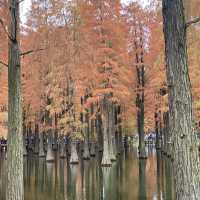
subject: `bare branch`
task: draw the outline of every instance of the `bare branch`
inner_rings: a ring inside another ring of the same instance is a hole
[[[23,2],[24,1],[26,0],[19,0],[17,3],[19,4]]]
[[[10,35],[7,30],[5,25],[4,24],[3,20],[0,18],[0,23],[4,31],[10,40],[13,41],[12,37]]]
[[[38,48],[40,49],[31,50],[24,52],[20,53],[20,56],[24,56],[32,53],[36,53],[36,52],[45,50],[45,48]]]
[[[2,61],[0,61],[0,65],[1,64],[4,66],[8,67],[8,64],[7,64]]]
[[[200,17],[193,19],[187,22],[186,24],[186,28],[187,28],[192,25],[197,23],[200,22]]]

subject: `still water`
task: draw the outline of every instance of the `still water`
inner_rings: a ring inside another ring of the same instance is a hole
[[[53,163],[46,163],[44,159],[39,158],[32,156],[24,158],[24,174],[25,196],[25,200],[104,200],[174,200],[173,195],[174,197],[171,163],[167,158],[163,157],[153,149],[149,149],[149,155],[147,160],[138,161],[137,152],[134,148],[130,148],[123,155],[119,157],[117,162],[115,162],[111,168],[102,168],[100,165],[100,158],[93,158],[89,161],[81,161],[80,164],[75,166],[69,165],[67,159],[57,159],[57,162]],[[1,154],[0,163],[0,200],[5,200],[5,174],[6,162]]]

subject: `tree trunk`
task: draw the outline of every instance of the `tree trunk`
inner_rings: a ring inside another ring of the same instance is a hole
[[[84,128],[84,137],[85,135],[84,142],[84,148],[83,155],[83,159],[86,160],[90,159],[89,144],[89,129],[88,116],[88,112],[87,114],[83,113],[83,122],[85,127]],[[86,125],[87,123],[87,127]]]
[[[39,128],[38,124],[35,124],[35,132],[34,145],[34,152],[35,154],[39,154]]]
[[[67,154],[66,156],[66,147],[65,140],[63,139],[65,139],[63,135],[60,137],[59,149],[60,151],[60,158],[66,158]]]
[[[165,152],[167,156],[170,156],[171,154],[170,148],[171,146],[171,142],[169,128],[169,112],[165,112],[163,116],[164,122],[165,139]]]
[[[144,60],[144,54],[143,50],[144,46],[143,41],[143,29],[141,23],[139,23],[139,27],[137,28],[140,30],[135,29],[135,42],[134,40],[136,53],[135,57],[136,63],[137,83],[136,105],[137,109],[137,123],[139,139],[139,158],[143,159],[147,158],[147,155],[145,150],[144,131],[144,93],[145,79]]]
[[[98,114],[96,121],[96,126],[98,141],[98,148],[99,152],[102,152],[103,150],[103,135],[102,131],[103,133],[102,128],[102,122],[99,115]]]
[[[184,9],[182,0],[163,0],[163,8],[164,30],[165,41],[167,78],[169,94],[168,93],[169,101],[169,112],[170,132],[172,133],[173,149],[173,166],[175,182],[176,200],[198,200],[200,196],[199,177],[199,161],[197,143],[197,138],[194,132],[192,117],[192,104],[191,87],[188,70],[188,64],[186,40],[186,26],[184,14]]]
[[[111,160],[109,149],[109,138],[108,133],[109,135],[108,130],[108,118],[105,116],[102,117],[103,133],[103,155],[101,165],[104,166],[110,166],[112,165]]]
[[[167,118],[166,120],[167,117],[165,111],[163,114],[163,149],[162,150],[164,154],[167,154]]]
[[[95,157],[96,151],[96,142],[94,140],[91,142],[90,151],[90,156]]]
[[[77,151],[76,146],[76,142],[75,141],[71,141],[70,145],[71,143],[71,151],[70,164],[78,164],[79,162]]]
[[[21,70],[20,61],[19,38],[19,4],[17,0],[9,0],[9,11],[10,20],[9,31],[10,37],[8,47],[9,47],[8,64],[8,94],[9,92],[8,99],[8,141],[7,164],[7,172],[6,193],[6,200],[24,200],[23,171],[23,144],[22,121],[22,111],[21,88]]]
[[[47,162],[51,162],[55,160],[54,155],[52,143],[52,138],[53,140],[52,136],[53,138],[52,134],[52,130],[51,132],[50,130],[47,136],[47,149],[46,160]]]
[[[139,158],[142,159],[146,159],[147,157],[146,151],[145,148],[144,133],[144,104],[143,106],[144,102],[140,102],[140,106],[139,106],[140,108],[138,109],[140,109],[137,114],[138,124],[139,141]]]
[[[95,135],[97,134],[96,132],[95,119],[91,118],[93,119],[90,119],[90,127],[91,139],[90,152],[90,156],[95,156],[96,152],[95,149],[96,151],[96,144]],[[92,104],[91,107],[90,112],[91,110],[90,115],[91,116],[95,115],[94,114],[94,104]]]
[[[23,155],[26,156],[28,155],[26,144],[26,127],[24,124],[23,129]]]
[[[138,193],[139,198],[137,199],[147,200],[146,184],[146,162],[148,161],[144,160],[139,160],[139,193],[138,191],[139,195]]]
[[[44,133],[40,132],[42,133],[39,133],[39,157],[45,157],[44,146]]]
[[[96,153],[96,147],[95,134],[97,134],[96,131],[95,119],[92,119],[91,122],[91,129],[90,129],[92,133],[92,136],[90,150],[90,156],[94,157]]]
[[[121,116],[121,108],[122,107],[118,106],[118,113],[117,111],[118,115],[117,120],[118,132],[117,130],[118,134],[117,132],[118,137],[117,138],[118,154],[121,154],[122,153],[124,149],[123,143],[122,139],[123,141],[122,132],[122,124],[121,126],[122,120],[120,114]]]
[[[28,151],[32,151],[32,135],[33,137],[32,133],[31,122],[28,124],[27,133],[28,144],[27,147]]]
[[[115,147],[114,138],[115,140],[114,135],[114,127],[113,112],[113,108],[112,103],[109,107],[109,113],[108,124],[109,128],[108,126],[109,129],[108,132],[110,140],[109,139],[110,143],[109,145],[110,149],[110,157],[111,161],[116,161]]]
[[[161,148],[161,152],[164,152],[164,129],[163,125],[162,114],[161,110],[159,110],[158,115],[158,120],[159,128],[160,142]]]
[[[161,140],[159,132],[159,123],[158,116],[158,112],[156,109],[155,114],[155,125],[156,139],[156,145],[155,145],[157,150],[159,150],[161,147],[161,143],[160,138]]]

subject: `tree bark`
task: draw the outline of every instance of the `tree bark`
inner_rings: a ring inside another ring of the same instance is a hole
[[[90,156],[94,157],[96,153],[96,143],[95,136],[97,133],[96,134],[96,129],[95,120],[97,119],[92,119],[94,118],[90,119],[90,126],[91,138],[90,142],[91,140],[90,151]],[[94,114],[94,104],[92,104],[90,110],[90,116],[93,116]]]
[[[39,138],[39,125],[37,124],[35,124],[35,132],[34,136],[35,134],[34,141],[34,152],[35,154],[39,154],[39,141],[40,143]]]
[[[60,138],[59,148],[60,152],[60,158],[66,158],[67,156],[66,151],[67,153],[66,148],[65,139],[64,135],[61,135]]]
[[[109,149],[109,138],[108,133],[109,135],[108,130],[108,117],[105,116],[107,115],[102,115],[102,119],[103,131],[103,155],[101,165],[104,166],[110,166],[112,165],[111,160]]]
[[[96,124],[97,135],[98,141],[98,151],[101,152],[103,151],[103,134],[102,131],[103,133],[102,128],[102,123],[101,119],[99,115],[97,115]]]
[[[173,149],[173,166],[175,182],[176,200],[198,200],[200,196],[199,175],[199,161],[197,143],[197,138],[194,132],[192,117],[192,104],[191,87],[188,70],[187,46],[186,43],[186,27],[183,2],[182,0],[163,0],[163,6],[164,34],[165,40],[166,62],[167,76],[169,95],[168,93],[169,103],[169,122],[172,135]]]
[[[143,159],[147,158],[147,155],[145,150],[144,131],[144,96],[145,78],[145,74],[144,57],[143,30],[141,23],[139,21],[139,27],[137,28],[135,28],[135,37],[134,41],[136,54],[135,55],[136,66],[137,80],[137,92],[136,97],[137,117],[137,124],[139,139],[139,158]],[[138,33],[139,31],[139,35]]]
[[[157,150],[159,150],[161,147],[161,143],[160,138],[161,140],[159,132],[159,122],[158,117],[159,113],[158,115],[158,111],[156,108],[155,115],[155,125],[156,139],[156,145],[155,145]]]
[[[22,110],[21,87],[21,70],[20,61],[19,38],[19,3],[15,0],[9,0],[9,12],[10,16],[9,33],[12,39],[9,40],[8,65],[8,86],[9,90],[8,107],[8,142],[7,165],[7,173],[6,194],[6,200],[24,200],[23,171],[23,145],[22,122]]]
[[[45,157],[44,146],[44,133],[42,132],[40,133],[39,134],[39,157]]]
[[[117,109],[117,115],[118,113],[117,120],[117,124],[118,128],[117,135],[117,142],[118,150],[118,154],[121,154],[122,153],[124,149],[123,143],[122,139],[123,141],[122,132],[122,124],[121,126],[122,120],[120,114],[121,116],[121,106],[118,106]]]
[[[53,148],[52,143],[53,138],[51,137],[53,137],[52,134],[52,130],[48,132],[47,139],[47,149],[46,160],[47,162],[51,162],[55,160],[54,155],[53,149],[51,148]]]
[[[109,111],[108,115],[109,113],[108,124],[108,129],[109,127],[108,131],[110,144],[109,145],[110,149],[109,147],[110,151],[110,157],[111,161],[116,161],[115,146],[115,144],[114,139],[115,141],[114,134],[115,134],[114,131],[114,121],[113,116],[114,118],[113,113],[113,106],[112,103],[109,107],[109,108],[108,112]]]
[[[27,126],[23,125],[23,156],[27,156],[28,154],[26,144],[26,127]]]
[[[77,151],[76,146],[76,141],[71,141],[70,146],[71,144],[71,151],[70,164],[78,164],[79,162]]]
[[[147,200],[146,184],[146,162],[148,161],[144,160],[139,160],[139,189],[138,196],[139,198],[137,199]]]
[[[90,159],[89,144],[89,124],[88,113],[84,114],[86,113],[83,113],[83,122],[85,127],[84,128],[84,138],[85,136],[84,141],[84,145],[83,158],[84,160],[88,160]],[[87,123],[87,127],[86,125]]]

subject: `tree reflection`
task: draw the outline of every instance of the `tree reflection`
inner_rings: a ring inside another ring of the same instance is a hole
[[[62,200],[106,200],[110,199],[117,200],[130,200],[134,199],[143,200],[151,199],[162,200],[173,200],[174,192],[172,187],[173,183],[172,177],[173,177],[170,160],[162,156],[162,155],[159,151],[155,156],[152,150],[147,160],[138,160],[137,155],[135,155],[133,149],[129,149],[126,153],[122,154],[118,157],[117,161],[112,163],[112,167],[102,167],[98,156],[88,161],[82,161],[77,165],[72,165],[64,159],[58,159],[56,163],[47,163],[45,159],[34,157],[24,158],[24,168],[25,200],[39,200],[44,199],[53,200],[57,199]],[[6,161],[0,163],[0,199],[5,200],[4,181]],[[156,155],[157,157],[157,163],[156,160]]]
[[[146,172],[145,174],[146,166],[146,159],[142,159],[142,161],[140,158],[139,163],[139,189],[138,198],[139,196],[138,200],[147,200],[146,187]]]

